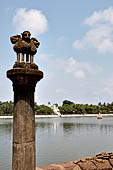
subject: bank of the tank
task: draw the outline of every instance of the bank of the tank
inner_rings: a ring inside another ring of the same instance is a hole
[[[91,157],[81,158],[73,161],[61,163],[57,163],[46,166],[41,166],[35,169],[38,170],[112,170],[113,168],[113,153],[108,153],[104,152],[102,153],[101,153],[93,157]]]

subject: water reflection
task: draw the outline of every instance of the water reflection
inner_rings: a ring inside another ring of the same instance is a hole
[[[11,170],[11,161],[12,163],[11,159],[12,145],[12,120],[7,120],[9,119],[4,120],[0,119],[0,169],[3,170]]]
[[[111,152],[113,147],[113,117],[108,117],[101,119],[103,120],[98,120],[95,118],[87,118],[81,117],[83,118],[46,118],[42,119],[40,118],[36,119],[35,128],[36,126],[36,145],[37,161],[37,165],[46,165],[51,163],[58,162],[70,161],[75,159],[79,157],[94,155],[102,151]],[[12,120],[4,120],[0,119],[0,169],[3,170],[7,170],[11,169],[12,136]]]
[[[71,160],[76,159],[79,157],[95,155],[96,154],[103,151],[112,151],[113,145],[112,141],[113,135],[113,118],[106,118],[101,121],[99,121],[95,118],[61,118],[57,119],[51,119],[47,120],[47,122],[43,119],[39,121],[37,119],[37,131],[36,129],[37,145],[38,150],[37,153],[37,161],[38,165],[45,165],[56,162],[70,161]],[[42,132],[39,127],[43,128]]]
[[[54,134],[56,134],[59,127],[59,122],[54,122],[53,125]]]
[[[113,117],[111,122],[110,120],[111,118],[109,120],[105,118],[103,119],[105,120],[98,120],[95,118],[81,118],[83,119],[78,118],[74,119],[74,118],[69,121],[69,118],[61,118],[57,119],[50,119],[49,122],[47,122],[44,120],[40,120],[40,122],[36,122],[36,130],[40,129],[40,131],[45,131],[45,130],[49,132],[51,131],[54,132],[55,135],[59,129],[61,131],[63,130],[64,135],[70,135],[74,133],[80,134],[85,133],[96,133],[100,134],[100,133],[104,134],[104,133],[108,134],[113,133]],[[93,119],[93,122],[90,120]],[[76,121],[73,121],[74,120]]]
[[[12,128],[13,124],[12,126],[12,121],[5,122],[4,120],[2,121],[0,121],[0,140],[2,140],[2,142],[7,140],[11,140],[12,136]]]
[[[41,131],[45,132],[45,131],[49,133],[50,132],[52,131],[54,134],[55,135],[60,125],[59,122],[55,121],[53,122],[47,122],[49,123],[43,122],[39,122],[37,123],[36,121],[35,127],[37,132],[38,130]]]
[[[82,123],[64,123],[62,124],[63,126],[64,133],[68,133],[68,136],[70,133],[70,135],[74,132],[76,132],[80,134],[83,133],[92,131],[90,132],[93,133],[93,132],[100,133],[112,133],[113,131],[113,125],[103,124],[98,123],[100,124],[94,124],[84,123],[86,124]]]

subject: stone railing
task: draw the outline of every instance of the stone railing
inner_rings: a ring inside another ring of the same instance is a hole
[[[35,169],[38,170],[113,170],[113,153],[107,153],[103,152],[103,153],[97,155],[93,157],[89,157],[77,159],[78,160],[68,162],[60,163],[53,164],[46,166],[41,166]]]

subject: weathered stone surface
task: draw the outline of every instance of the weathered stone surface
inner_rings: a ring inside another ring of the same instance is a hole
[[[35,140],[34,142],[24,143],[18,144],[14,143],[13,146],[13,159],[14,157],[13,164],[13,170],[35,170],[36,165],[35,156],[36,158],[35,151]]]
[[[13,68],[23,68],[28,70],[29,69],[37,69],[38,71],[38,66],[34,63],[30,64],[32,63],[28,63],[22,62],[21,63],[15,62],[15,65],[14,63]]]
[[[59,168],[61,169],[59,170],[65,170],[65,167],[64,169],[63,164],[59,164],[61,163],[57,164],[51,164],[51,165],[56,167]]]
[[[32,88],[33,84],[35,88],[37,82],[41,80],[43,77],[43,72],[39,71],[41,70],[35,69],[28,69],[26,68],[27,66],[23,68],[19,67],[18,69],[18,67],[7,71],[7,76],[13,83],[13,88],[15,84],[16,85],[23,85],[25,88],[25,84],[28,88],[29,87],[31,86]],[[18,88],[16,87],[15,87],[16,89]],[[14,87],[13,90],[15,90]],[[28,65],[30,64],[25,64]]]
[[[72,169],[75,170],[82,170],[78,165],[74,165],[76,166]]]
[[[112,167],[113,167],[113,159],[109,159],[109,161]]]
[[[89,161],[90,160],[97,158],[95,157],[86,157],[85,160]]]
[[[13,82],[14,98],[14,107],[13,136],[13,148],[12,169],[15,170],[36,170],[36,162],[35,143],[35,124],[34,105],[34,95],[36,83],[42,78],[43,78],[43,73],[37,69],[39,68],[34,65],[33,63],[31,68],[29,64],[24,64],[22,65],[25,67],[18,67],[22,64],[18,65],[17,63],[17,67],[12,69],[7,72],[7,77]]]
[[[31,34],[29,31],[24,31],[21,35],[17,35],[10,37],[10,39],[13,45],[14,44],[15,44],[13,48],[14,50],[17,54],[17,62],[20,63],[20,54],[22,54],[22,57],[21,62],[24,62],[24,54],[26,54],[26,62],[29,63],[29,55],[30,57],[30,63],[33,63],[33,57],[36,53],[37,52],[37,48],[38,48],[40,44],[38,40],[35,38],[30,38]]]
[[[113,153],[112,152],[107,154],[111,155],[109,156],[113,156]]]
[[[96,166],[97,168],[98,166],[98,170],[112,170],[112,168],[108,160],[93,160],[93,162]]]
[[[80,165],[78,166],[83,170],[97,170],[97,167],[93,164],[94,163],[90,161],[86,161],[84,162],[80,162],[76,165]]]
[[[37,170],[43,170],[43,169],[38,167],[38,168],[35,169]]]
[[[17,144],[22,143],[31,142],[35,140],[35,127],[34,123],[35,121],[35,117],[34,115],[32,106],[30,106],[28,99],[28,98],[25,101],[23,95],[20,94],[20,95],[17,99],[17,96],[15,96],[16,103],[15,101],[15,103],[14,114],[15,112],[14,117],[14,123],[13,138],[13,142],[15,143],[19,143]],[[26,97],[32,97],[33,97],[34,100],[34,96],[31,93],[31,96],[28,96],[28,93]],[[33,104],[33,101],[29,101],[32,102]],[[21,96],[21,99],[20,97]]]
[[[77,163],[86,161],[86,158],[80,158],[78,159],[73,161],[73,163],[77,164]]]
[[[105,152],[102,152],[102,153],[95,156],[99,159],[109,159],[109,157],[110,155]]]
[[[35,38],[30,38],[31,34],[29,31],[24,31],[21,35],[17,35],[10,37],[11,42],[14,44],[13,50],[17,53],[17,60],[14,65],[12,69],[7,71],[7,77],[11,80],[13,84],[14,98],[14,106],[13,127],[13,150],[12,165],[12,169],[15,170],[36,170],[36,163],[35,142],[35,124],[34,103],[34,97],[35,87],[38,81],[39,81],[43,78],[43,74],[44,73],[39,70],[38,71],[38,67],[34,62],[34,55],[35,55],[40,44],[38,40]],[[55,166],[59,167],[61,165],[55,165]],[[24,61],[25,56],[26,57],[26,61]]]
[[[46,166],[38,167],[44,170],[65,170],[62,166],[58,165],[60,166],[54,164],[50,164],[52,165]]]
[[[74,170],[72,169],[76,166],[71,160],[70,162],[58,163],[55,165],[59,165],[63,167],[64,169],[65,170],[65,169],[68,170]]]
[[[103,152],[103,153],[97,155],[93,157],[80,158],[76,160],[68,162],[60,163],[52,164],[46,167],[47,166],[41,167],[39,167],[40,169],[37,168],[36,170],[60,170],[55,168],[61,168],[61,170],[113,170],[113,159],[111,158],[113,155],[113,153],[107,153]]]

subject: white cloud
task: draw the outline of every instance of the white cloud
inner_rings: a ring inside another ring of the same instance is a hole
[[[92,103],[94,104],[100,102],[111,102],[113,98],[113,76],[110,76],[110,78],[105,78],[105,76],[102,76],[102,69],[100,66],[92,64],[88,62],[79,61],[79,60],[74,58],[74,57],[63,58],[59,58],[52,54],[40,54],[40,56],[38,59],[38,64],[40,61],[42,66],[44,62],[44,64],[43,71],[45,70],[44,75],[44,79],[42,80],[41,81],[37,87],[37,89],[40,89],[37,94],[40,97],[36,99],[39,103],[39,100],[45,103],[49,103],[47,102],[49,101],[53,103],[60,103],[65,99],[69,99],[76,102],[81,103]]]
[[[91,26],[94,26],[100,24],[98,25],[103,24],[113,24],[113,7],[111,7],[102,11],[97,11],[99,12],[96,11],[89,17],[85,19],[84,24],[87,24]]]
[[[26,10],[25,8],[19,8],[21,9],[17,9],[16,14],[13,18],[13,24],[16,29],[16,31],[21,32],[25,31],[23,30],[28,30],[32,32],[32,34],[37,35],[39,35],[45,32],[46,30],[47,32],[48,26],[48,22],[45,15],[42,13],[43,12],[35,9]]]
[[[91,26],[90,30],[87,32],[81,40],[75,40],[75,41],[73,45],[75,49],[91,48],[95,48],[99,53],[107,53],[105,52],[113,53],[113,7],[112,7],[103,11],[95,12],[89,17],[85,19],[84,24],[89,24],[87,25]]]
[[[102,19],[102,12],[101,11],[97,12],[95,11],[91,16],[85,19],[84,24],[88,24],[88,25],[92,26],[100,20]]]
[[[75,78],[80,79],[84,79],[91,75],[94,75],[99,72],[102,71],[102,68],[98,66],[93,66],[87,62],[80,62],[76,60],[72,57],[69,58],[69,60],[68,58],[66,62],[65,60],[65,68],[63,68],[67,71],[65,72],[72,74]]]
[[[44,71],[44,78],[39,84],[37,89],[41,88],[40,89],[37,94],[38,94],[39,98],[37,96],[37,100],[39,103],[39,100],[43,102],[46,103],[49,101],[53,103],[60,103],[65,99],[69,99],[73,101],[80,102],[82,103],[86,101],[90,101],[90,102],[94,99],[90,100],[88,96],[93,96],[93,90],[91,90],[89,95],[86,94],[86,91],[89,91],[89,86],[90,88],[94,87],[94,92],[95,90],[95,86],[99,86],[95,82],[95,77],[97,80],[96,74],[101,74],[101,69],[99,66],[92,64],[88,62],[83,62],[78,60],[73,57],[64,58],[59,56],[60,57],[54,56],[56,55],[49,53],[51,54],[40,54],[37,60],[37,63],[42,67],[41,70]],[[93,83],[95,83],[97,85],[94,85]],[[88,82],[90,82],[93,84],[91,84]]]
[[[41,54],[40,53],[38,61],[39,60],[46,63],[47,70],[51,68],[51,70],[55,70],[53,71],[58,73],[57,74],[60,72],[62,72],[68,75],[69,74],[73,76],[74,78],[79,79],[86,79],[91,76],[94,76],[102,71],[102,68],[100,66],[89,64],[91,63],[78,61],[73,57],[68,57],[67,59],[57,58],[56,57],[54,54]]]

